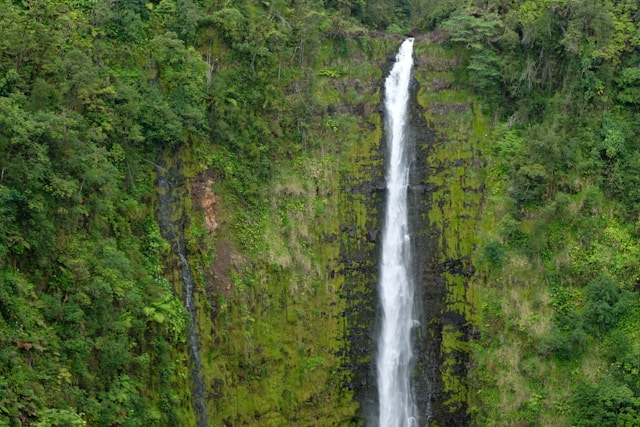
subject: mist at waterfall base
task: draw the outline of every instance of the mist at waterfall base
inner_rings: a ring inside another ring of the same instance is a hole
[[[385,113],[387,141],[386,204],[382,243],[379,289],[382,319],[377,351],[377,379],[379,402],[378,427],[412,427],[418,425],[417,412],[410,380],[413,356],[412,352],[411,331],[417,322],[414,316],[414,284],[407,198],[411,157],[407,147],[409,91],[413,62],[413,39],[409,38],[402,43],[391,71],[385,82]]]

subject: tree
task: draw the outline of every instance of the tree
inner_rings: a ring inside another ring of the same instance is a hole
[[[606,332],[616,326],[620,318],[630,311],[634,300],[637,296],[631,291],[620,289],[616,283],[608,276],[602,275],[590,283],[585,289],[585,301],[583,311],[583,315],[585,322],[593,330],[599,333]]]
[[[582,384],[577,390],[574,399],[577,409],[572,418],[575,425],[599,427],[604,426],[632,426],[640,424],[640,401],[629,388],[623,385],[618,385],[609,379],[605,379],[598,382]]]
[[[489,14],[476,16],[465,13],[459,13],[452,16],[441,25],[448,33],[451,41],[465,46],[472,52],[468,67],[470,74],[471,83],[482,92],[490,93],[499,87],[502,77],[499,60],[499,56],[495,49],[495,45],[504,29],[502,22],[496,14]]]

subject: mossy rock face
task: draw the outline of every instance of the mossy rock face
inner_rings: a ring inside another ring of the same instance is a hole
[[[473,279],[475,272],[473,257],[475,233],[484,196],[482,146],[482,133],[487,127],[486,121],[479,113],[474,99],[464,91],[454,89],[454,71],[460,61],[427,38],[416,40],[416,68],[412,88],[410,127],[415,145],[415,157],[410,176],[410,213],[414,231],[413,247],[415,268],[417,275],[416,305],[420,324],[414,335],[416,360],[413,381],[420,420],[429,419],[431,425],[469,425],[470,419],[467,411],[468,391],[467,379],[471,339],[475,330]],[[383,132],[379,134],[378,153],[362,157],[360,162],[367,174],[359,176],[352,171],[342,176],[348,190],[340,204],[344,213],[352,216],[343,221],[341,258],[345,269],[344,297],[348,306],[346,319],[350,366],[355,397],[361,404],[360,419],[373,418],[378,404],[375,373],[375,341],[379,306],[377,287],[380,230],[384,215],[384,169],[385,137]],[[383,74],[388,73],[395,59],[393,52],[388,55]]]
[[[390,68],[400,39],[384,39],[345,45],[352,53],[322,65],[341,72],[320,75],[317,85],[325,110],[308,128],[308,140],[316,142],[280,162],[271,182],[264,188],[265,205],[244,213],[215,184],[218,228],[208,233],[205,216],[192,201],[188,179],[171,173],[180,194],[168,195],[184,207],[163,213],[183,229],[197,285],[198,325],[210,421],[217,424],[294,425],[362,425],[374,416],[378,404],[375,364],[378,306],[378,263],[385,194],[384,172],[385,138],[382,123],[382,92],[385,74]],[[468,282],[474,271],[472,262],[473,232],[482,197],[479,150],[476,133],[483,119],[474,113],[473,100],[460,101],[466,94],[450,90],[450,84],[428,82],[451,79],[434,73],[450,73],[450,67],[433,67],[431,55],[443,54],[438,46],[418,39],[411,114],[416,154],[411,179],[412,219],[416,225],[415,258],[419,286],[420,326],[416,331],[416,394],[422,419],[431,414],[432,425],[467,425],[466,400],[467,341],[472,332],[473,298]],[[182,151],[170,167],[199,176],[198,144]],[[375,51],[391,51],[374,73],[369,53],[359,51],[364,46],[375,46]]]
[[[372,364],[377,281],[377,244],[382,200],[384,195],[381,118],[379,112],[383,56],[371,52],[392,51],[396,41],[386,38],[365,40],[360,36],[342,43],[348,54],[323,53],[323,66],[328,70],[315,81],[319,114],[308,123],[304,144],[277,160],[272,179],[261,189],[264,205],[244,207],[214,174],[202,173],[202,157],[206,160],[209,147],[197,140],[192,147],[170,157],[184,176],[212,176],[216,207],[216,230],[208,230],[206,212],[194,196],[188,178],[170,175],[180,190],[165,201],[179,205],[163,214],[177,223],[187,238],[188,256],[197,282],[198,328],[210,423],[216,425],[363,425],[366,405],[377,404]],[[168,273],[179,280],[179,270]]]
[[[417,371],[416,394],[419,407],[431,414],[432,425],[468,425],[470,421],[467,411],[468,391],[467,382],[470,342],[474,334],[474,298],[472,281],[475,273],[473,261],[475,236],[484,197],[482,146],[482,133],[487,125],[472,97],[462,90],[455,89],[456,57],[428,39],[424,38],[416,41],[415,47],[416,65],[415,78],[418,86],[412,99],[411,117],[416,137],[417,149],[413,215],[417,230],[416,249],[418,270],[419,296],[422,316],[416,338]]]
[[[350,374],[346,386],[354,390],[355,398],[361,405],[358,417],[361,421],[368,418],[377,404],[377,389],[374,364],[378,268],[377,264],[384,197],[384,166],[380,148],[381,132],[378,127],[371,137],[366,150],[354,159],[351,169],[344,172],[341,177],[341,193],[339,207],[341,226],[339,236],[341,273],[344,281],[339,292],[345,306],[342,316],[344,324],[344,343],[342,349],[342,369]]]

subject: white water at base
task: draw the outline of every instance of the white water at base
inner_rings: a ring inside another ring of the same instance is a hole
[[[407,135],[409,86],[413,64],[413,37],[403,42],[396,57],[396,61],[385,83],[385,109],[388,152],[388,164],[386,173],[387,199],[385,223],[382,235],[382,247],[379,290],[382,309],[382,322],[380,335],[378,341],[377,374],[379,401],[379,427],[410,427],[417,426],[417,418],[415,405],[411,389],[410,376],[412,357],[411,330],[415,322],[413,315],[413,301],[414,287],[411,271],[411,256],[408,218],[407,197],[410,158],[405,148]]]

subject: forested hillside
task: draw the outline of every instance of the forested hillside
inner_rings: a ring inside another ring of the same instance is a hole
[[[158,151],[208,134],[204,89],[206,62],[184,41],[195,36],[196,23],[194,6],[178,15],[168,6],[152,14],[152,4],[125,2],[3,1],[0,8],[0,96],[0,170],[0,425],[176,425],[182,414],[177,378],[187,375],[186,367],[176,363],[184,351],[185,312],[163,275],[162,257],[167,247],[153,218],[154,183],[150,171]]]
[[[638,4],[630,1],[525,1],[521,2],[472,2],[442,23],[450,43],[465,49],[469,83],[488,104],[487,111],[496,117],[487,172],[488,199],[484,211],[483,246],[478,254],[482,273],[477,278],[479,292],[480,338],[474,345],[472,374],[474,381],[471,411],[478,425],[504,425],[521,422],[531,425],[639,425],[640,312],[638,302],[639,199],[638,186],[640,159],[638,103],[640,98],[638,48],[640,41]]]
[[[461,193],[441,189],[461,218],[477,217],[478,229],[464,231],[462,248],[474,248],[465,297],[465,336],[453,334],[466,366],[456,371],[465,387],[448,389],[451,405],[468,413],[470,425],[640,426],[640,116],[640,7],[632,0],[264,0],[0,0],[0,426],[134,426],[215,425],[363,425],[368,393],[375,267],[382,129],[379,107],[385,65],[405,34],[415,34],[420,107],[434,136],[451,142],[429,152],[454,160],[464,139],[455,135],[464,120],[474,123],[469,163],[478,187],[472,203]],[[194,324],[200,345],[207,414],[194,405],[188,327]],[[196,284],[195,317],[185,307],[185,289],[176,244],[165,230],[179,230]],[[443,366],[445,388],[454,382]],[[430,215],[431,222],[450,220]]]

